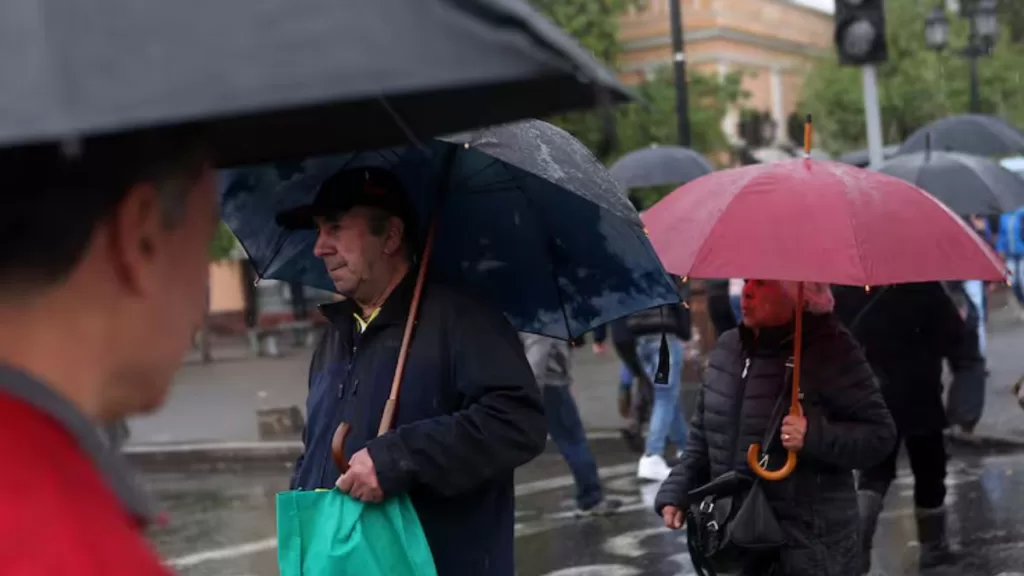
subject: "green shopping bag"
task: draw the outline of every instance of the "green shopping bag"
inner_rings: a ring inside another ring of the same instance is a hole
[[[406,494],[379,503],[364,503],[336,489],[327,490],[282,492],[277,494],[278,563],[281,576],[437,576],[431,552],[414,507]]]

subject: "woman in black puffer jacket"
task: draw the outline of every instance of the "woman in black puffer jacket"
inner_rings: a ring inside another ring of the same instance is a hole
[[[895,444],[896,430],[873,375],[858,344],[832,313],[833,301],[827,286],[807,284],[801,387],[805,417],[786,416],[780,431],[781,446],[799,452],[796,470],[785,480],[761,484],[786,540],[780,550],[750,558],[744,574],[779,574],[789,576],[853,576],[857,575],[859,517],[853,470],[875,466]],[[743,325],[722,335],[711,355],[682,460],[656,494],[655,509],[670,529],[682,528],[689,492],[730,471],[752,474],[745,459],[749,444],[761,442],[777,400],[784,392],[785,364],[792,355],[796,284],[753,280],[745,284],[742,300]]]

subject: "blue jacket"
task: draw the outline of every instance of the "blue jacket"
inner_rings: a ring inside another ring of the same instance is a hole
[[[415,280],[414,270],[401,282],[363,333],[359,332],[350,302],[331,303],[320,308],[330,323],[311,361],[304,454],[297,462],[292,489],[332,488],[340,475],[330,456],[330,441],[342,420],[353,426],[344,448],[347,457],[366,446],[385,497],[407,492],[416,508],[440,576],[514,576],[514,468],[531,460],[544,449],[547,435],[542,399],[516,331],[499,312],[470,297],[442,285],[428,284],[425,288],[403,378],[393,431],[377,438],[378,425],[390,390]]]
[[[1024,255],[1024,241],[1022,241],[1022,218],[1024,218],[1024,209],[1020,209],[1014,212],[1001,214],[1000,221],[999,232],[996,245],[996,249],[1000,253],[1010,257],[1018,257]]]

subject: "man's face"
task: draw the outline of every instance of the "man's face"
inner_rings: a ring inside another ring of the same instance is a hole
[[[359,299],[361,289],[374,280],[381,261],[385,256],[389,234],[375,235],[371,229],[372,210],[362,207],[355,207],[335,218],[318,218],[316,222],[318,230],[318,235],[313,254],[323,260],[326,269],[337,291],[345,297]]]
[[[741,302],[742,320],[745,325],[752,328],[763,328],[783,325],[792,320],[795,311],[793,302],[783,291],[780,283],[771,281],[755,280],[746,280],[742,291]]]
[[[126,223],[123,245],[124,286],[128,296],[118,308],[118,319],[122,365],[111,388],[114,416],[154,410],[163,403],[173,377],[176,372],[197,328],[201,325],[207,305],[209,262],[208,250],[220,218],[215,191],[215,175],[212,169],[206,169],[187,195],[182,216],[174,226],[165,226],[160,215],[142,211],[148,216],[140,216],[138,230]],[[135,193],[146,196],[146,191]]]

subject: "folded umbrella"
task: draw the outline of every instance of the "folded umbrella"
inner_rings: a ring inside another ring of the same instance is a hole
[[[427,230],[435,217],[437,229],[429,273],[435,278],[470,286],[500,308],[518,330],[568,339],[633,312],[680,300],[674,283],[666,273],[644,233],[642,223],[623,190],[583,144],[562,130],[544,122],[530,121],[489,129],[475,134],[428,142],[424,149],[411,147],[312,159],[299,164],[261,166],[225,172],[222,190],[222,215],[245,248],[259,275],[334,290],[321,261],[313,256],[316,231],[282,229],[275,222],[276,214],[311,201],[321,182],[343,166],[380,166],[397,174],[417,211],[419,231]]]
[[[704,156],[692,149],[680,146],[654,146],[633,151],[625,155],[610,166],[610,172],[625,188],[636,188],[658,186],[679,186],[713,171],[714,168]]]
[[[997,116],[975,114],[946,117],[931,123],[915,131],[899,148],[898,155],[924,151],[929,148],[945,151],[952,151],[981,156],[1008,156],[1024,153],[1024,133]]]
[[[402,144],[412,136],[428,136],[621,100],[628,94],[618,80],[565,34],[521,0],[187,0],[98,0],[88,1],[18,0],[0,4],[0,134],[0,148],[70,141],[97,136],[191,124],[205,129],[206,141],[220,165],[235,165]]]
[[[1024,180],[998,163],[982,157],[952,152],[927,151],[898,156],[888,161],[880,168],[881,172],[901,179],[916,185],[941,201],[953,211],[961,215],[996,215],[1017,210],[1024,205]]]

